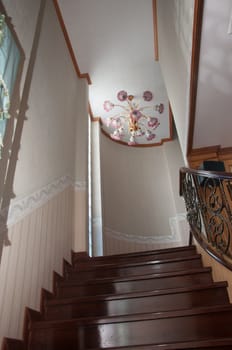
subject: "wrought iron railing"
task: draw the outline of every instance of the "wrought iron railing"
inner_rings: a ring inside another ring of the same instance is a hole
[[[212,256],[217,260],[232,270],[232,173],[203,171],[184,168],[180,168],[180,195],[184,197],[187,213],[187,217],[190,227],[190,237],[194,237],[203,248]]]

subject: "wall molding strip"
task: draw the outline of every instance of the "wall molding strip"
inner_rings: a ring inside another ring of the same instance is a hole
[[[226,171],[231,172],[232,166],[232,147],[221,147],[221,145],[215,145],[211,146],[193,149],[192,150],[188,157],[188,160],[190,167],[194,168],[198,168],[201,163],[206,160],[215,160],[224,161],[225,165]]]
[[[200,148],[192,149],[191,156],[195,156],[207,154],[212,153],[214,153],[218,155],[232,155],[232,147],[221,147],[221,145],[212,145],[214,146],[209,146]]]
[[[75,181],[74,186],[75,190],[78,191],[86,191],[87,189],[87,182],[85,181]]]
[[[88,110],[90,118],[92,122],[99,122],[101,125],[101,118],[99,117],[94,117],[90,103],[88,103]]]
[[[187,157],[191,153],[193,145],[193,141],[195,121],[196,104],[197,94],[198,77],[199,65],[200,52],[201,40],[202,24],[204,4],[204,0],[195,0],[194,11],[193,27],[192,44],[191,70],[190,81],[190,87],[189,122],[188,134],[187,145]]]
[[[115,239],[125,241],[132,241],[136,243],[144,244],[145,243],[149,244],[162,243],[172,242],[176,241],[177,236],[176,232],[173,231],[170,235],[162,236],[146,236],[130,234],[119,232],[107,227],[104,227],[104,235],[109,236]]]
[[[157,7],[157,1],[155,0],[153,0],[152,4],[153,8],[153,20],[154,38],[154,52],[155,60],[158,61],[159,59],[159,55],[158,38],[158,24]]]

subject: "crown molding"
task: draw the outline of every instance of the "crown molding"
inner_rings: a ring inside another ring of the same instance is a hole
[[[154,56],[156,61],[160,60],[159,59],[158,39],[158,23],[157,6],[157,1],[155,0],[153,0],[152,4],[153,10],[153,21],[154,39]]]
[[[204,6],[204,0],[195,0],[194,7],[193,29],[192,42],[192,48],[191,67],[190,82],[189,105],[189,122],[187,142],[187,156],[189,156],[192,150],[193,146],[193,142],[195,122],[196,107],[197,93],[198,77],[199,65],[200,53],[201,37],[202,25]]]

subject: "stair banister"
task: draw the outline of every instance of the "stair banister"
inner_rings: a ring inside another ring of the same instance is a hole
[[[187,218],[190,228],[190,237],[194,237],[201,246],[206,251],[216,260],[227,267],[232,270],[232,244],[231,240],[232,236],[232,173],[198,170],[182,167],[180,170],[180,195],[184,197],[187,214]]]

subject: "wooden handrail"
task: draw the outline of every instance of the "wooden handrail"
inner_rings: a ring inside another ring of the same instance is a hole
[[[185,173],[194,174],[196,175],[205,177],[209,178],[226,179],[230,179],[232,182],[232,173],[229,172],[213,171],[199,170],[183,167],[181,168],[180,169],[180,173]]]
[[[187,217],[190,227],[190,235],[194,237],[204,250],[208,252],[212,257],[225,266],[232,270],[232,173],[224,172],[218,172],[192,169],[184,167],[180,169],[180,195],[184,197],[187,213]]]

